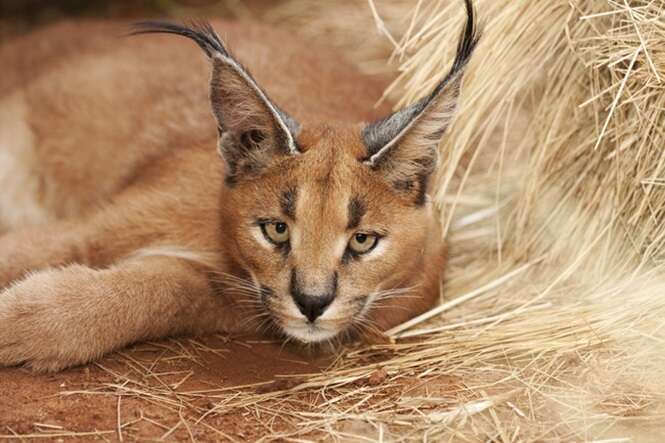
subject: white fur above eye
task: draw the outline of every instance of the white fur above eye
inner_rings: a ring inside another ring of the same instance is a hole
[[[260,226],[252,226],[250,229],[252,235],[257,242],[266,249],[273,249],[274,247],[265,237]]]
[[[390,241],[384,238],[378,240],[377,244],[373,249],[366,253],[361,256],[363,260],[368,261],[377,259],[383,255],[386,251],[389,246]]]
[[[339,257],[343,255],[346,250],[348,246],[349,238],[345,235],[341,235],[343,236],[338,237],[334,245],[335,251],[335,255]]]

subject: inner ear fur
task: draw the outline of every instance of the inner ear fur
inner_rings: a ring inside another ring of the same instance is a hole
[[[375,146],[376,151],[367,161],[370,166],[381,173],[385,179],[399,191],[409,193],[417,205],[424,204],[427,193],[429,178],[436,168],[439,156],[438,146],[455,112],[461,75],[447,83],[437,95],[426,103],[421,101],[412,106],[410,112],[401,115],[397,113],[389,117],[398,121],[385,120],[372,127],[382,134],[394,132],[396,127],[401,127],[392,138],[383,144]],[[410,121],[403,120],[413,114]]]
[[[234,60],[214,57],[210,91],[210,96],[213,113],[217,121],[220,135],[219,142],[219,152],[227,163],[229,175],[234,176],[239,174],[256,172],[268,164],[277,155],[297,154],[294,133],[297,129],[297,125],[272,103],[247,72],[241,69]]]

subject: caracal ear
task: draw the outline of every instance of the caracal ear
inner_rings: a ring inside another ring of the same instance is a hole
[[[270,100],[251,75],[231,54],[211,26],[206,22],[194,23],[189,27],[167,22],[151,21],[134,24],[132,34],[167,33],[188,37],[198,44],[212,62],[212,74],[210,96],[213,113],[217,121],[219,133],[219,150],[228,167],[227,182],[231,183],[240,175],[257,173],[277,155],[293,155],[299,153],[295,140],[299,125]]]
[[[383,119],[367,125],[363,130],[362,136],[367,149],[367,156],[364,160],[365,164],[381,172],[387,181],[400,191],[412,195],[416,204],[421,206],[425,201],[429,177],[436,167],[438,158],[438,146],[455,112],[464,69],[476,46],[479,38],[477,33],[471,0],[465,0],[467,13],[467,22],[459,43],[455,59],[449,72],[431,93],[412,105],[398,111]]]

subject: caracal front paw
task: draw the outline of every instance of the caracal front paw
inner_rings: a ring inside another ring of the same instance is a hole
[[[0,366],[9,366],[23,364],[32,369],[39,372],[57,371],[68,367],[87,362],[99,356],[95,349],[95,339],[86,329],[85,309],[92,309],[85,302],[85,294],[83,288],[71,287],[63,277],[63,271],[50,270],[40,272],[0,292]],[[80,272],[91,271],[82,266]]]

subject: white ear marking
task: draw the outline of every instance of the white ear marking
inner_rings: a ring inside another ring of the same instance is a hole
[[[252,226],[251,231],[251,233],[254,238],[257,242],[258,243],[266,249],[271,250],[275,247],[269,242],[265,239],[265,237],[262,232],[261,228],[257,226]]]

